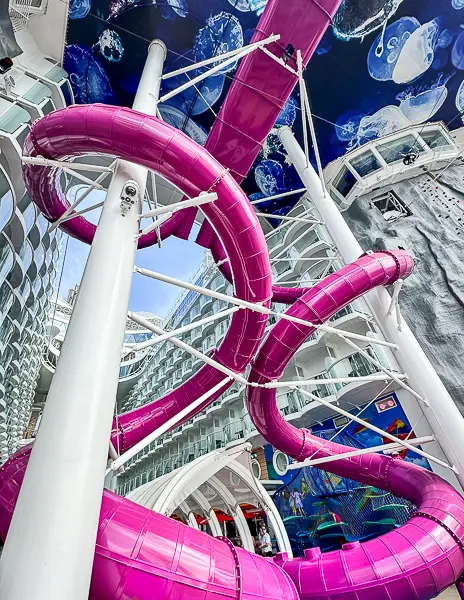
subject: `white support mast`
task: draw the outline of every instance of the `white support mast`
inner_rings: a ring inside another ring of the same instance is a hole
[[[108,452],[108,446],[114,409],[133,269],[137,244],[135,239],[138,229],[148,170],[120,159],[117,164],[93,243],[60,357],[47,399],[40,428],[21,489],[0,564],[0,586],[2,600],[88,600],[96,537]],[[162,41],[156,40],[149,47],[147,60],[133,106],[135,110],[149,114],[155,113],[166,49]],[[135,188],[139,202],[132,205],[122,217],[120,193],[129,185]]]
[[[428,402],[429,408],[421,402],[421,408],[432,430],[434,435],[450,465],[455,467],[460,485],[464,488],[464,419],[409,327],[403,319],[400,331],[398,327],[397,317],[390,310],[391,298],[386,289],[382,287],[371,291],[365,297],[371,311],[385,339],[394,342],[398,348],[395,357],[402,371],[408,375],[410,385]],[[329,194],[325,193],[324,187],[311,164],[307,162],[305,155],[289,127],[284,126],[278,130],[278,134],[289,157],[307,190],[309,199],[317,210],[344,261],[349,264],[359,258],[364,252],[360,245]],[[446,479],[450,479],[448,470],[436,469]]]

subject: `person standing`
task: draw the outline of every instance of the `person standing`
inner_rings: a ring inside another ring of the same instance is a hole
[[[258,540],[259,542],[259,550],[263,556],[272,556],[273,554],[272,550],[272,546],[269,534],[264,523],[260,524]]]
[[[306,514],[303,507],[303,499],[301,493],[296,489],[295,488],[293,494],[294,498],[295,506],[297,512],[299,516],[306,516]]]
[[[290,494],[289,501],[290,506],[293,516],[296,516],[296,513],[295,500],[293,492],[291,490]]]

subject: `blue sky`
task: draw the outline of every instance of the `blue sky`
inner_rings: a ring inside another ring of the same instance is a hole
[[[188,281],[200,266],[204,252],[203,248],[193,242],[199,227],[195,226],[188,241],[172,237],[164,241],[161,249],[156,245],[146,249],[138,251],[136,257],[136,265],[156,271],[184,280]],[[162,317],[166,316],[176,299],[182,291],[180,288],[138,275],[134,273],[129,306],[132,311],[146,311],[153,312]],[[68,248],[60,284],[59,293],[62,297],[66,298],[69,289],[80,283],[88,256],[90,247],[70,237],[68,243]],[[100,201],[98,193],[94,193],[89,196],[89,200],[82,203],[82,208]],[[89,219],[94,223],[99,218],[96,210]],[[66,241],[64,238],[62,247],[64,251]]]

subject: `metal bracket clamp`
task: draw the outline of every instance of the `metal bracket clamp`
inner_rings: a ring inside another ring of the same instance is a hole
[[[231,551],[235,564],[235,571],[237,587],[236,592],[236,600],[242,600],[242,569],[240,564],[240,560],[238,554],[237,549],[227,537],[219,536],[215,539],[218,539],[226,543]]]

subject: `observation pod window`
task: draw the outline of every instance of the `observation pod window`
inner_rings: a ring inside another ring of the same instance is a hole
[[[420,139],[411,134],[405,136],[382,144],[380,144],[376,147],[379,153],[386,162],[390,164],[396,162],[401,161],[411,152],[422,153],[426,151]]]
[[[340,194],[345,198],[346,198],[356,184],[357,180],[351,171],[345,166],[344,166],[338,174],[333,182],[333,186],[337,191]]]
[[[368,150],[355,157],[349,161],[351,165],[362,178],[373,173],[383,168],[383,166],[372,151]]]
[[[421,137],[425,142],[429,148],[433,149],[440,148],[446,146],[451,146],[453,145],[442,132],[438,129],[429,129],[420,133]]]

